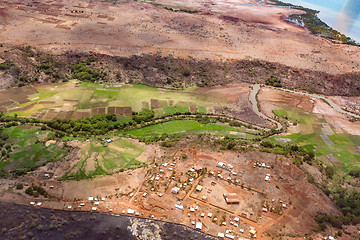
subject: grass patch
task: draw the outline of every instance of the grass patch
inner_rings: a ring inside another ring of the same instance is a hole
[[[100,90],[95,90],[92,96],[92,99],[107,99],[107,101],[111,101],[116,99],[118,94],[118,91],[114,91]]]
[[[225,135],[230,135],[229,132],[231,131],[242,132],[237,128],[224,125],[212,124],[202,124],[194,120],[175,120],[167,122],[145,127],[138,129],[128,131],[125,133],[137,137],[144,137],[156,135],[161,135],[165,133],[167,134],[184,133],[213,133]]]

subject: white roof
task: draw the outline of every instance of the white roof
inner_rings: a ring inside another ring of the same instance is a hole
[[[235,237],[233,235],[227,234],[224,236],[230,239],[234,239]]]
[[[88,199],[89,201],[93,201],[94,199],[94,197],[89,197]]]
[[[105,201],[105,197],[102,197],[101,200],[104,201]]]
[[[224,238],[225,234],[223,233],[218,232],[218,237],[223,238]]]
[[[80,203],[80,206],[84,206],[86,204],[84,203]]]
[[[202,228],[202,223],[200,222],[196,222],[196,229],[201,230]]]
[[[72,207],[73,206],[68,206],[68,209],[71,209]]]
[[[42,204],[42,202],[38,202],[37,205],[37,206],[41,206]]]
[[[212,217],[212,213],[208,213],[208,217]]]
[[[95,211],[97,210],[97,207],[92,207],[92,210]]]
[[[218,165],[219,166],[223,166],[225,164],[222,162],[218,162],[217,166]]]
[[[96,202],[93,204],[98,205],[99,205],[99,202]]]
[[[240,229],[240,233],[244,233],[244,229]]]
[[[180,204],[175,204],[175,207],[181,210],[183,209],[183,206]]]
[[[201,213],[201,217],[204,217],[205,215],[205,213]]]
[[[30,205],[35,205],[35,202],[30,202]]]
[[[132,209],[128,209],[127,212],[129,214],[134,214],[135,211]]]
[[[236,218],[235,216],[234,221],[239,222],[240,219],[237,217]]]
[[[190,212],[194,212],[196,210],[194,208],[190,207]]]

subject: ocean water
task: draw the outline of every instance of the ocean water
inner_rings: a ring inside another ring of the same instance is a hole
[[[345,34],[353,39],[359,43],[360,43],[360,0],[281,0],[284,2],[290,3],[296,5],[298,5],[320,11],[318,15],[319,18],[333,28],[340,32]]]

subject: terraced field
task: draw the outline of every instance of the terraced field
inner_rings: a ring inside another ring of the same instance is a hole
[[[8,137],[5,144],[11,147],[6,149],[10,156],[5,160],[0,161],[0,169],[9,170],[22,170],[31,169],[45,164],[48,162],[59,160],[63,158],[67,153],[67,149],[64,149],[57,145],[55,141],[48,140],[55,134],[48,131],[44,131],[37,127],[23,126],[4,128],[2,134]]]
[[[111,174],[129,169],[134,169],[145,165],[148,163],[136,159],[145,151],[145,146],[128,139],[118,139],[108,144],[105,140],[100,142],[95,140],[92,141],[83,146],[80,152],[80,161],[73,165],[73,167],[64,174],[61,178],[63,180],[71,179],[76,180],[91,178],[95,177],[95,176]]]

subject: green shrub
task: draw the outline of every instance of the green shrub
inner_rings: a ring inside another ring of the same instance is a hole
[[[265,84],[268,85],[276,87],[282,87],[280,79],[279,79],[276,77],[270,77],[270,78],[266,80]]]
[[[34,194],[33,189],[32,187],[28,187],[25,191],[25,193],[31,196]]]

